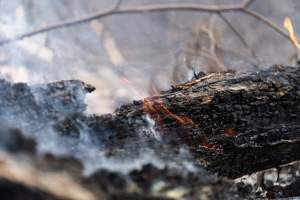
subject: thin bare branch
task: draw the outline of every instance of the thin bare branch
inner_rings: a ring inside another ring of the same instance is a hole
[[[187,11],[208,12],[221,14],[223,20],[232,30],[240,39],[244,45],[250,47],[247,43],[236,30],[229,21],[225,19],[222,13],[226,12],[230,12],[239,11],[255,18],[274,30],[285,38],[290,40],[289,35],[284,31],[275,23],[268,18],[254,11],[249,9],[250,5],[256,0],[246,0],[239,4],[212,5],[190,4],[185,3],[183,4],[164,4],[160,5],[156,4],[152,5],[144,5],[138,6],[120,7],[122,0],[117,0],[116,4],[111,8],[93,13],[89,15],[75,19],[71,19],[61,22],[45,27],[14,36],[0,41],[0,46],[11,43],[16,42],[25,38],[31,37],[39,34],[48,32],[62,28],[73,26],[88,22],[93,20],[102,18],[114,15],[129,14],[133,14],[149,12],[153,12],[172,11],[176,10],[181,11]],[[256,57],[255,52],[251,49],[251,54]]]
[[[255,53],[255,52],[250,46],[246,40],[239,32],[234,26],[222,13],[218,13],[218,14],[220,17],[227,25],[232,31],[239,39],[241,42],[250,53],[254,59],[256,63],[254,66],[255,67],[258,69],[259,69],[259,62],[260,62],[258,57]]]
[[[251,4],[254,3],[255,0],[247,0],[243,3],[243,7],[246,8],[250,7]]]
[[[56,23],[52,25],[45,27],[41,28],[28,32],[19,35],[13,36],[15,37],[10,38],[0,41],[0,46],[2,46],[2,45],[14,42],[21,40],[25,38],[31,37],[42,33],[49,32],[58,29],[72,26],[77,25],[91,21],[95,19],[107,16],[113,14],[116,9],[118,9],[121,2],[121,0],[118,0],[116,4],[113,7],[106,10],[101,11],[82,17],[74,19],[67,20],[62,22]]]
[[[72,19],[61,22],[45,27],[41,28],[28,32],[0,41],[0,46],[20,40],[29,37],[58,29],[72,26],[77,25],[88,22],[93,20],[102,18],[118,14],[129,14],[149,12],[173,11],[175,10],[188,11],[216,12],[226,12],[243,9],[243,4],[223,5],[210,5],[188,4],[178,4],[150,5],[146,5],[120,8],[121,1],[118,1],[113,7],[103,11],[99,11],[86,16],[75,19]]]
[[[290,40],[290,39],[289,35],[285,32],[275,23],[266,17],[262,15],[261,14],[246,8],[244,9],[241,10],[241,11],[253,17],[262,22],[268,26],[281,35],[286,38]]]
[[[246,0],[243,4],[221,5],[210,5],[188,4],[177,4],[149,5],[145,5],[130,7],[120,8],[121,0],[118,0],[116,4],[113,7],[106,10],[96,12],[86,16],[75,19],[72,19],[61,22],[45,27],[28,32],[0,41],[0,46],[9,43],[24,39],[25,38],[62,28],[81,24],[90,21],[118,14],[129,14],[149,12],[172,11],[176,10],[187,11],[194,11],[211,12],[218,13],[236,11],[238,10],[243,12],[254,17],[265,24],[270,27],[283,36],[289,39],[289,36],[283,31],[273,22],[264,16],[247,8],[250,4],[254,2],[254,0]]]
[[[289,40],[293,46],[295,51],[295,55],[299,55],[298,54],[297,47],[296,49],[292,40],[288,34],[284,31],[275,23],[268,18],[263,15],[262,15],[259,13],[251,10],[247,8],[243,8],[241,11],[253,17],[262,22],[272,29],[276,32],[283,36],[285,38]],[[298,56],[296,56],[296,64],[298,61]]]

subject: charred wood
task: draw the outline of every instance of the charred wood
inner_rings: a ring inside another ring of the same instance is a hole
[[[18,160],[20,154],[25,154],[32,162],[33,168],[38,171],[37,180],[44,180],[43,172],[59,173],[63,172],[70,175],[75,188],[80,188],[88,199],[100,196],[109,199],[174,199],[184,197],[188,199],[219,199],[250,198],[252,194],[238,191],[232,182],[205,171],[203,167],[222,176],[234,178],[291,162],[300,159],[300,114],[300,67],[274,66],[266,70],[253,73],[240,73],[228,72],[203,75],[183,84],[178,85],[157,95],[122,106],[113,113],[100,116],[85,114],[84,96],[96,88],[77,80],[55,82],[50,84],[29,86],[22,83],[15,84],[0,80],[0,117],[2,124],[20,129],[27,137],[31,132],[36,139],[49,130],[63,140],[68,139],[73,142],[79,141],[83,134],[88,134],[94,144],[109,157],[126,158],[137,156],[150,147],[159,158],[178,163],[183,159],[179,156],[182,148],[187,148],[192,154],[192,161],[197,166],[194,172],[189,171],[183,172],[166,166],[162,168],[149,164],[140,169],[131,170],[127,175],[103,169],[97,171],[87,177],[81,175],[83,167],[81,162],[71,156],[60,157],[50,154],[38,155],[36,146],[39,142],[22,136],[21,131],[11,129],[0,131],[0,148],[8,154],[9,159]],[[2,172],[0,176],[6,183],[16,183],[13,188],[19,188],[19,184],[30,190],[37,189],[44,194],[57,197],[65,197],[63,192],[57,194],[47,186],[39,188],[38,182],[29,184],[21,179],[14,179]],[[9,170],[3,154],[0,165],[2,170]],[[296,182],[289,187],[299,187]]]
[[[103,127],[115,134],[107,138],[108,143],[116,143],[120,146],[120,141],[127,141],[137,135],[136,131],[146,124],[143,116],[148,115],[156,122],[156,130],[160,133],[161,137],[176,147],[187,144],[197,160],[209,170],[233,178],[294,161],[300,159],[300,142],[299,138],[300,124],[300,71],[299,67],[274,66],[266,70],[256,73],[213,73],[174,87],[170,90],[163,92],[158,96],[151,97],[146,99],[156,108],[156,112],[146,110],[143,101],[136,101],[131,104],[125,105],[120,108],[112,115],[89,118],[88,126],[95,130],[95,134],[99,133]],[[179,117],[191,119],[186,123],[180,123],[173,116],[160,112],[162,104],[170,111]]]

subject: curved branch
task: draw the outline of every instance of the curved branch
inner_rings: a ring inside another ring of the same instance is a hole
[[[253,17],[262,22],[266,25],[272,29],[276,32],[283,36],[284,38],[288,39],[291,43],[291,44],[295,49],[296,60],[296,64],[298,61],[297,57],[298,53],[297,48],[295,48],[295,46],[292,40],[288,34],[282,30],[279,26],[269,19],[263,15],[257,12],[251,10],[245,7],[246,8],[242,8],[241,11],[248,15]]]
[[[250,7],[251,4],[254,3],[255,0],[246,0],[243,5],[244,8],[246,8]]]
[[[250,16],[251,16],[262,22],[284,37],[290,40],[290,39],[289,35],[285,32],[277,25],[272,21],[263,15],[260,14],[247,8],[243,8],[242,10],[241,8],[241,11],[249,15]]]
[[[13,37],[0,41],[0,46],[10,43],[18,41],[28,37],[34,36],[39,34],[51,31],[58,29],[72,26],[77,25],[91,21],[95,19],[103,17],[114,14],[114,11],[119,8],[120,2],[119,0],[113,7],[106,10],[100,11],[83,17],[74,19],[66,20],[62,22],[59,22],[49,26],[40,28],[32,31],[17,35]]]
[[[149,12],[174,11],[174,10],[189,11],[193,11],[212,12],[216,13],[217,12],[226,12],[238,10],[244,8],[244,4],[222,5],[210,5],[188,4],[175,4],[153,5],[146,5],[130,7],[119,8],[120,2],[118,1],[116,5],[109,9],[103,11],[99,11],[86,16],[75,19],[72,19],[61,22],[45,27],[41,28],[28,32],[0,41],[0,46],[10,43],[15,42],[22,39],[36,35],[47,32],[62,28],[81,24],[90,21],[118,14],[131,14]]]
[[[256,63],[255,65],[254,63],[254,67],[257,69],[259,69],[259,65],[258,67],[259,62],[260,62],[258,57],[255,52],[250,46],[246,40],[239,32],[234,26],[222,13],[218,13],[219,17],[223,20],[232,31],[239,39],[244,46],[250,53],[254,59]]]
[[[284,37],[290,40],[289,35],[285,32],[277,25],[272,21],[266,17],[256,12],[247,8],[256,0],[245,0],[242,4],[212,5],[186,4],[181,4],[145,5],[130,7],[120,7],[121,0],[118,0],[116,4],[111,8],[103,11],[99,11],[83,17],[68,20],[61,22],[45,27],[41,28],[28,32],[9,38],[0,41],[0,46],[21,40],[25,38],[34,36],[43,33],[51,31],[58,29],[77,25],[91,21],[97,19],[119,14],[132,14],[150,12],[172,11],[176,10],[185,11],[196,11],[217,13],[230,12],[235,11],[239,11],[249,15],[255,18],[271,28],[280,34]],[[224,20],[228,26],[229,24]]]

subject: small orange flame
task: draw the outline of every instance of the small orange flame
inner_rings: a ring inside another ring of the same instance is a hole
[[[285,17],[283,25],[284,25],[284,26],[287,30],[289,32],[290,40],[293,42],[294,46],[298,48],[298,50],[300,50],[300,46],[299,39],[298,39],[296,34],[295,34],[293,26],[290,18],[289,17]]]

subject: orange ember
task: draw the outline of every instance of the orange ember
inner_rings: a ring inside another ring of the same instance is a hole
[[[236,136],[237,135],[237,131],[235,129],[231,128],[226,128],[224,131],[225,135],[230,136]]]
[[[209,143],[201,145],[203,148],[208,149],[215,149],[217,145]]]
[[[289,17],[285,17],[283,25],[284,25],[284,26],[287,30],[289,32],[290,40],[293,42],[294,46],[298,48],[298,50],[300,50],[300,46],[299,39],[298,39],[296,34],[295,34],[293,26],[290,18]]]
[[[168,116],[173,119],[179,124],[185,125],[188,124],[193,124],[193,121],[187,117],[183,116],[179,116],[173,113],[163,104],[162,100],[158,97],[158,99],[156,100],[150,100],[149,98],[145,98],[143,102],[143,107],[144,111],[150,114],[156,121],[160,121],[161,119],[160,115],[167,116]],[[158,96],[160,95],[159,91],[155,85],[153,84],[151,84],[151,89],[156,96]],[[132,86],[132,82],[125,77],[121,77],[122,82],[123,82],[128,85]],[[143,96],[141,95],[140,95],[141,97]]]
[[[161,114],[165,116],[167,116],[173,119],[179,124],[185,125],[188,124],[193,124],[193,121],[187,117],[183,116],[179,116],[171,112],[163,103],[160,99],[155,101],[148,99],[144,99],[143,106],[144,110],[151,115],[156,115],[155,119],[159,120],[160,119],[159,115]]]
[[[193,121],[187,117],[183,116],[179,116],[173,113],[165,106],[160,98],[159,99],[154,101],[149,99],[144,99],[144,103],[143,107],[145,111],[146,112],[153,116],[154,115],[156,115],[156,117],[153,117],[157,120],[160,120],[159,114],[161,114],[165,116],[167,116],[173,119],[179,124],[185,125],[188,124],[193,124]],[[153,84],[151,84],[151,88],[155,95],[159,96],[159,91],[155,85]]]
[[[143,107],[145,111],[146,111],[150,114],[153,114],[157,112],[155,106],[154,108],[154,103],[148,99],[144,99],[143,103]]]
[[[182,117],[178,116],[167,109],[168,108],[161,103],[160,105],[162,113],[169,117],[174,119],[177,123],[185,125],[186,124],[192,124],[193,122],[192,120],[186,117]]]

